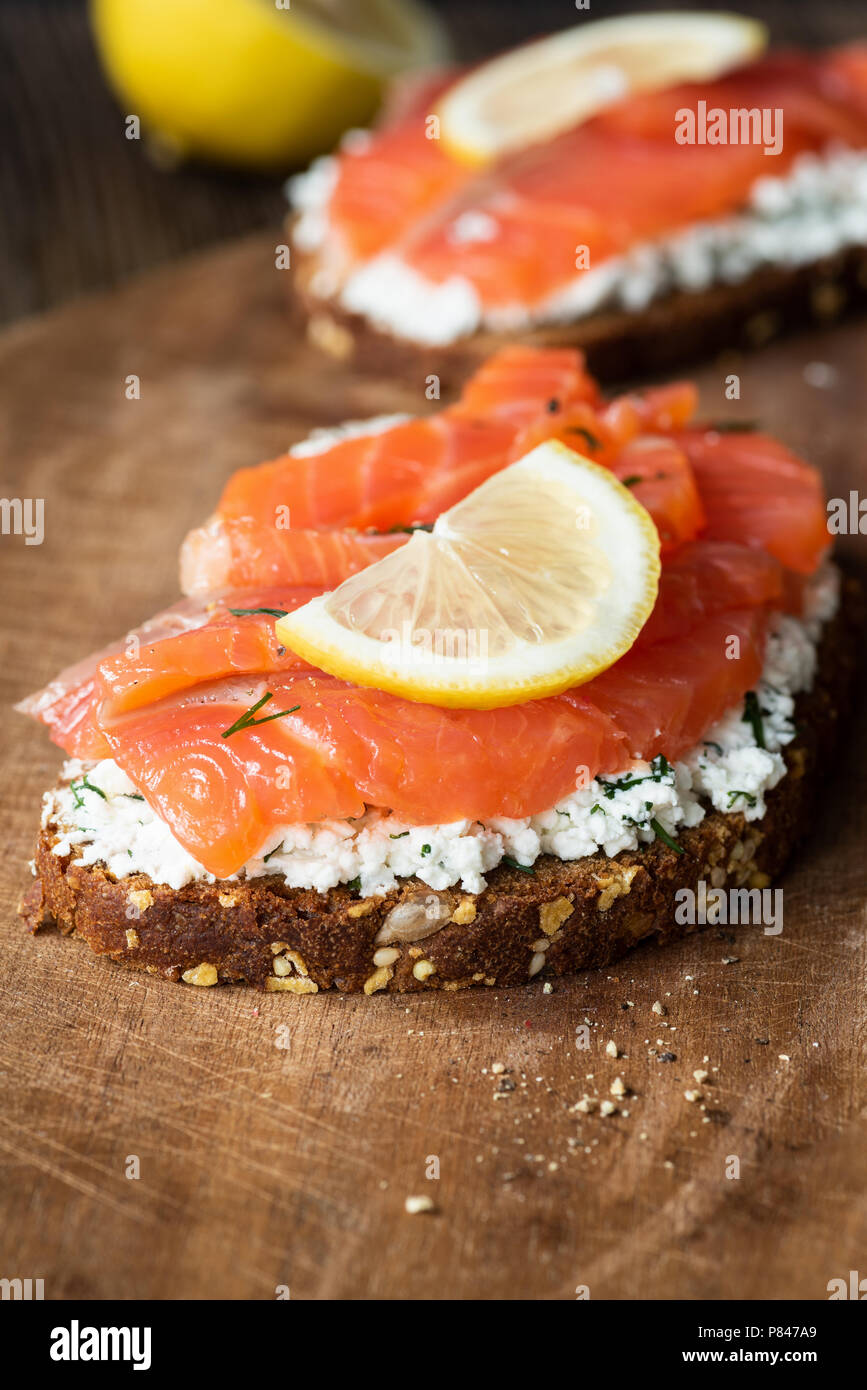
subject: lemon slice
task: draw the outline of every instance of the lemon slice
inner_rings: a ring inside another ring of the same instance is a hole
[[[659,538],[649,515],[612,473],[551,440],[496,475],[438,518],[431,533],[417,531],[405,546],[277,622],[278,640],[318,667],[341,678],[435,705],[465,708],[493,708],[559,692],[587,681],[613,663],[631,646],[654,605],[659,579]]]
[[[411,0],[249,0],[90,0],[91,20],[106,73],[126,111],[138,115],[149,141],[166,157],[199,156],[257,168],[280,168],[302,163],[332,147],[346,127],[366,123],[375,112],[384,80],[405,69],[442,61],[447,51],[441,26],[423,5]]]
[[[589,118],[602,108],[633,93],[663,88],[678,82],[712,78],[759,55],[767,43],[767,31],[761,23],[735,14],[688,12],[622,16],[580,25],[509,52],[477,68],[447,91],[439,104],[440,136],[453,155],[471,163],[484,163],[512,150],[549,139]]]

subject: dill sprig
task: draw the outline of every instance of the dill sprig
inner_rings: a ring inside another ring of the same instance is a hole
[[[275,608],[262,607],[258,608],[233,608],[229,607],[228,612],[234,616],[239,617],[257,615],[266,615],[279,619],[288,615],[288,610],[283,610]]]
[[[301,708],[300,704],[286,710],[282,710],[259,719],[253,717],[265,704],[273,698],[273,692],[268,691],[262,698],[246,711],[226,730],[222,731],[221,736],[226,738],[242,730],[263,724],[295,712]]]
[[[81,793],[86,790],[93,792],[100,796],[105,801],[107,801],[107,797],[104,791],[89,782],[87,774],[83,774],[79,782],[74,781],[70,783],[70,790],[72,791],[74,799],[74,808],[77,809],[84,806],[84,801]]]
[[[502,862],[512,868],[526,874],[533,875],[535,872],[533,866],[521,865],[514,857],[507,855],[503,855]]]
[[[656,818],[651,818],[649,823],[654,832],[655,836],[678,854],[682,855],[685,851],[673,838],[665,829]]]
[[[757,746],[762,749],[766,748],[762,714],[757,695],[755,691],[748,691],[745,696],[744,703],[744,710],[741,721],[751,725]]]

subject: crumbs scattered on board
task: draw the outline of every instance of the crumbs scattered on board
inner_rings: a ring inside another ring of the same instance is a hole
[[[671,989],[665,989],[658,973],[650,984],[609,974],[606,978],[618,993],[599,1003],[599,976],[588,975],[583,983],[558,989],[555,1007],[562,1032],[545,1032],[552,1016],[546,1012],[515,1020],[506,1033],[499,1033],[500,1047],[474,1076],[486,1086],[494,1141],[472,1155],[475,1164],[490,1168],[492,1179],[507,1184],[511,1200],[527,1201],[527,1181],[556,1176],[558,1182],[585,1163],[604,1170],[631,1141],[644,1147],[650,1165],[671,1173],[688,1171],[689,1156],[704,1126],[729,1124],[718,1063],[691,1045],[690,1022],[695,1021],[700,977],[693,966],[693,973],[679,973]],[[402,1005],[406,1014],[427,1018],[427,1043],[424,1027],[407,1027],[407,1036],[427,1047],[440,1034],[430,1015]],[[461,1059],[453,1056],[447,1080],[455,1085],[475,1084]],[[406,1198],[407,1213],[438,1210],[432,1197]],[[734,1040],[742,1030],[719,1023],[713,1030]],[[774,1040],[763,1035],[749,1039],[765,1048]],[[789,1053],[777,1053],[779,1070],[790,1063]],[[724,965],[736,968],[739,958],[726,955]],[[737,997],[728,996],[731,1007],[740,1008]],[[653,1032],[644,1037],[642,1024]]]

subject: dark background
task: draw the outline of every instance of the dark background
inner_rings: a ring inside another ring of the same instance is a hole
[[[122,115],[102,80],[90,34],[85,0],[0,0],[0,322],[33,313],[93,288],[110,286],[151,265],[280,220],[284,207],[280,181],[191,166],[168,174],[151,166],[142,144],[124,139]],[[766,19],[777,43],[825,44],[867,34],[867,0],[731,0],[730,4],[625,3],[592,0],[588,19],[636,9],[731,8]],[[475,59],[534,35],[572,24],[577,14],[572,0],[436,0],[460,59]]]

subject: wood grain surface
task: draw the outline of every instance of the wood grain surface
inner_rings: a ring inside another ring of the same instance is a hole
[[[2,496],[45,498],[45,544],[0,537],[3,599],[0,746],[4,769],[0,835],[0,1276],[44,1278],[46,1298],[271,1298],[285,1284],[294,1298],[571,1299],[582,1285],[596,1298],[826,1298],[827,1280],[867,1266],[864,1046],[867,1008],[865,929],[865,722],[856,723],[818,801],[811,840],[785,880],[783,934],[712,929],[668,950],[642,949],[612,970],[525,988],[415,997],[259,996],[241,989],[194,990],[127,973],[52,933],[29,939],[14,915],[37,825],[41,791],[53,781],[62,755],[8,706],[71,660],[124,631],[175,596],[177,547],[186,529],[206,516],[230,470],[276,453],[315,424],[388,410],[425,408],[423,381],[357,383],[291,339],[274,270],[273,237],[259,237],[155,273],[126,289],[17,324],[0,339]],[[703,405],[710,414],[756,416],[823,467],[832,496],[863,487],[867,338],[860,322],[700,371]],[[585,1091],[605,1098],[616,1075],[631,1089],[611,1118],[572,1110]],[[700,1102],[684,1099],[699,1068],[711,1072]],[[724,400],[727,371],[741,372],[742,400]],[[408,1215],[406,1197],[432,1196],[436,1211]],[[864,538],[850,537],[842,548],[862,571]],[[125,399],[125,378],[140,376],[140,400]],[[124,1176],[131,1155],[140,1158],[140,1178]]]

